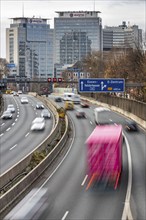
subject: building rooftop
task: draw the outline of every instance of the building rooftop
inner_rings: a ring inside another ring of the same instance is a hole
[[[47,24],[47,21],[51,19],[46,18],[36,17],[35,16],[31,17],[25,17],[21,16],[23,17],[18,17],[10,18],[8,19],[12,19],[14,25],[15,24],[27,24],[25,23],[34,24]]]
[[[38,19],[45,20],[51,20],[48,18],[34,17],[35,16],[31,17],[25,17],[21,16],[23,17],[18,17],[8,18],[11,19],[15,19],[13,20],[22,19],[35,19],[38,20],[36,19],[40,20]]]
[[[61,12],[66,13],[86,13],[90,12],[101,13],[100,11],[56,11],[56,13],[63,13]]]

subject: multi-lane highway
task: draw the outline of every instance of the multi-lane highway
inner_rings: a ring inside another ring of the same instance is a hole
[[[1,144],[0,150],[1,156],[0,165],[1,169],[0,170],[0,174],[4,173],[6,171],[14,165],[20,160],[24,157],[30,152],[47,137],[52,129],[53,123],[53,117],[52,115],[51,119],[46,120],[46,126],[44,131],[37,132],[33,132],[30,130],[32,121],[35,117],[39,117],[41,113],[41,110],[37,110],[35,106],[38,100],[34,97],[27,95],[20,95],[19,97],[11,95],[5,95],[5,109],[7,108],[8,104],[12,104],[14,105],[16,110],[13,114],[13,118],[8,120],[4,120],[0,119],[0,146]],[[21,104],[21,100],[20,102],[22,96],[27,96],[29,103],[27,104]]]
[[[73,124],[72,132],[72,136],[67,154],[63,157],[61,161],[47,178],[47,171],[45,174],[45,181],[41,187],[47,188],[49,192],[48,201],[48,206],[41,215],[40,219],[48,220],[51,219],[63,219],[61,220],[70,219],[78,220],[80,219],[84,220],[91,219],[101,220],[118,219],[124,219],[124,208],[127,201],[126,198],[130,198],[132,215],[134,219],[145,220],[146,218],[145,208],[146,204],[146,180],[145,176],[146,168],[146,133],[139,127],[139,132],[129,133],[125,131],[123,126],[123,131],[126,138],[123,144],[123,170],[120,183],[117,191],[112,188],[105,188],[103,185],[97,184],[92,185],[88,190],[86,188],[89,181],[86,168],[86,147],[85,142],[87,138],[91,133],[95,127],[93,109],[98,106],[91,104],[90,108],[84,109],[87,117],[84,119],[77,119],[75,115],[75,110],[67,112]],[[110,122],[114,120],[122,123],[123,125],[125,120],[123,116],[116,113],[113,113],[113,119],[109,118]],[[79,105],[75,105],[75,109],[80,108]]]
[[[120,219],[124,218],[124,209],[127,196],[130,190],[129,185],[129,170],[132,176],[131,189],[131,204],[133,217],[142,220],[146,219],[145,207],[146,201],[146,196],[145,188],[146,184],[145,173],[146,162],[145,157],[145,147],[146,135],[143,130],[140,129],[138,133],[128,133],[123,129],[125,135],[128,142],[123,144],[123,171],[121,181],[118,190],[108,189],[105,190],[103,186],[94,185],[88,191],[86,188],[88,182],[88,178],[86,170],[86,148],[85,141],[94,128],[95,127],[93,110],[97,105],[91,105],[90,109],[84,109],[88,118],[84,119],[77,119],[75,116],[75,111],[68,112],[74,125],[74,133],[71,146],[68,155],[53,176],[46,181],[45,187],[47,187],[52,195],[54,195],[54,204],[53,208],[49,209],[44,212],[42,217],[45,219],[106,219]],[[115,113],[115,121],[120,121],[123,125],[125,120],[121,115]],[[77,104],[74,108],[80,108]],[[129,149],[130,155],[126,154]],[[130,165],[130,171],[129,168],[129,163]]]

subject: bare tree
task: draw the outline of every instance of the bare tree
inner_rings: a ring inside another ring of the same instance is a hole
[[[0,78],[1,80],[4,75],[6,76],[9,72],[9,70],[7,66],[8,62],[7,63],[6,59],[0,58]]]
[[[101,52],[95,51],[85,57],[82,62],[83,62],[83,70],[89,73],[90,73],[91,78],[98,78],[103,77],[103,68],[104,70],[103,54]]]

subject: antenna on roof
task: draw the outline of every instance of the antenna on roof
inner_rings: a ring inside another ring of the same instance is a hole
[[[93,0],[93,11],[95,11],[95,0]]]
[[[24,17],[24,3],[22,1],[22,17]]]

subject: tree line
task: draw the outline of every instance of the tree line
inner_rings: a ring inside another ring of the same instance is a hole
[[[111,51],[107,52],[100,53],[95,51],[93,52],[83,59],[82,64],[83,62],[83,71],[86,71],[90,73],[90,77],[93,78],[124,78],[125,82],[134,83],[144,83],[146,84],[146,54],[142,49],[141,51],[138,47],[134,49],[130,48],[129,48],[122,50],[121,50],[114,48]],[[145,87],[137,87],[129,89],[128,90],[128,87],[126,92],[130,94],[132,98],[134,98],[140,101],[146,101],[146,86],[145,84]]]

